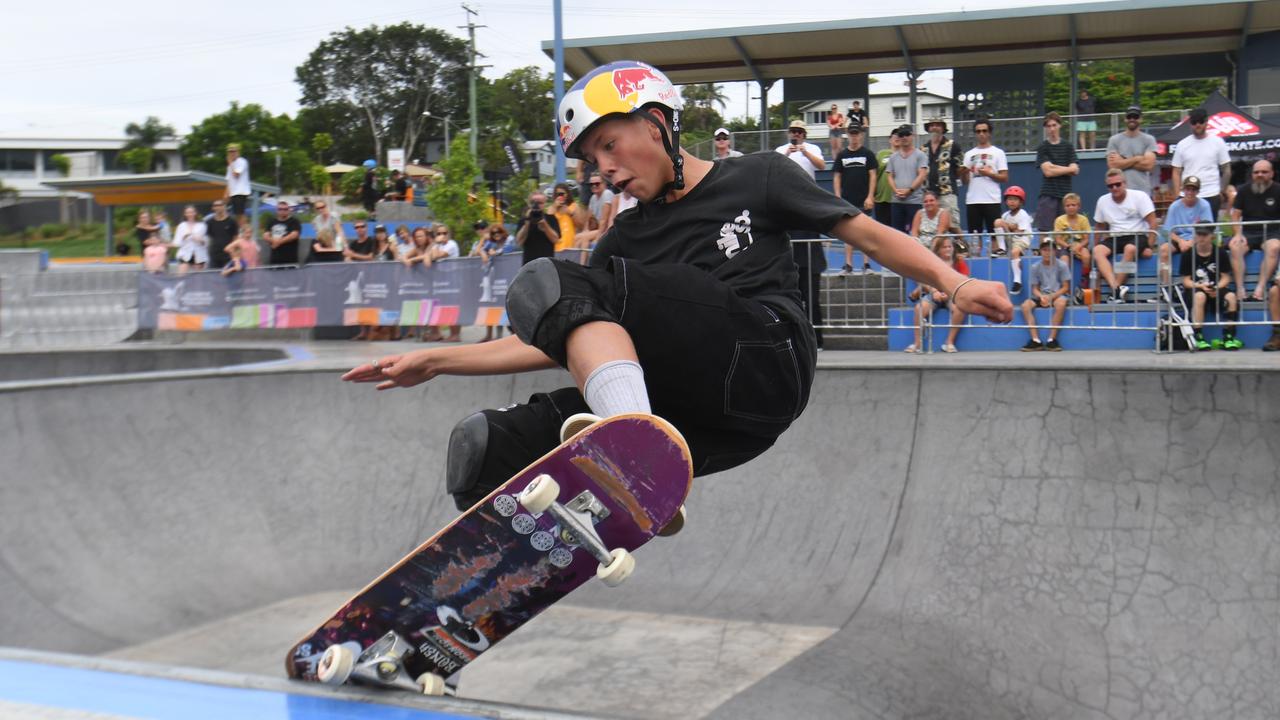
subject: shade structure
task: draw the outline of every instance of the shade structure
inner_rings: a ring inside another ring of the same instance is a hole
[[[224,197],[227,182],[223,176],[199,171],[186,172],[96,176],[45,181],[44,184],[61,190],[92,195],[98,205],[109,207],[190,203],[206,203]],[[281,192],[279,187],[253,182],[250,189],[256,194]]]
[[[1232,157],[1243,159],[1252,157],[1271,158],[1280,150],[1280,126],[1251,116],[1215,90],[1200,106],[1208,113],[1206,134],[1222,137]],[[1190,135],[1192,130],[1185,116],[1172,128],[1157,139],[1157,151],[1161,154],[1171,154],[1175,151],[1177,143]]]

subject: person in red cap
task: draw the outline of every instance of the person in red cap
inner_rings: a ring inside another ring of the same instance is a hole
[[[1026,202],[1026,192],[1019,186],[1013,185],[1005,190],[1004,197],[1008,209],[995,224],[999,248],[992,254],[1004,254],[1004,247],[1006,240],[1009,246],[1008,253],[1011,258],[1013,278],[1011,292],[1016,295],[1022,288],[1021,257],[1030,250],[1031,236],[1033,221],[1030,215],[1023,209]]]

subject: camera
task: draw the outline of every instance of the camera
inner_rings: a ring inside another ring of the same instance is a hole
[[[532,207],[529,212],[529,221],[532,223],[536,223],[542,220],[546,215],[540,207]]]
[[[799,138],[791,138],[790,140],[790,144],[794,146],[798,146],[801,142]]]

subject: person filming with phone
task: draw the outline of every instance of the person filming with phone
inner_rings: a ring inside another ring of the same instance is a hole
[[[776,148],[776,152],[785,155],[807,173],[811,179],[816,179],[816,170],[825,169],[825,162],[819,146],[806,141],[807,135],[807,128],[801,120],[793,120],[788,129],[789,142]]]
[[[555,216],[545,211],[547,196],[539,191],[530,195],[527,209],[520,221],[515,236],[517,245],[523,248],[523,256],[522,265],[543,257],[554,257],[554,249],[560,238],[558,221]]]

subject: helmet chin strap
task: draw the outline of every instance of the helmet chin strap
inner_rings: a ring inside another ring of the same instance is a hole
[[[642,117],[652,123],[659,129],[665,149],[672,162],[674,179],[663,186],[652,202],[657,203],[664,203],[668,192],[681,190],[685,187],[683,171],[683,158],[680,152],[679,140],[680,128],[680,109],[672,109],[672,125],[670,135],[668,135],[667,128],[652,117],[648,112],[642,113]]]

